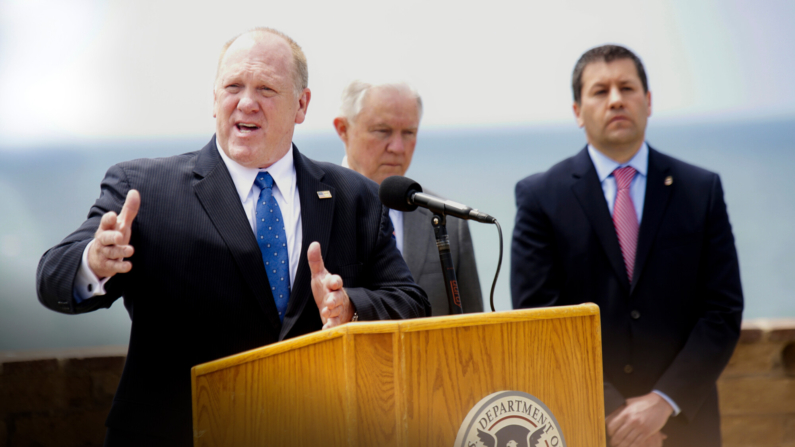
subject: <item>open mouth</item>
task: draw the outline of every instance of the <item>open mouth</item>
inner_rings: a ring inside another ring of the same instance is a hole
[[[239,130],[238,131],[244,134],[250,133],[259,129],[260,127],[254,124],[244,123],[237,123],[235,127]]]

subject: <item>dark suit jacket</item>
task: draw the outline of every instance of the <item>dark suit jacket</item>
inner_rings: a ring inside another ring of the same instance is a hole
[[[190,369],[195,365],[321,329],[321,320],[310,289],[310,271],[305,253],[311,241],[319,241],[327,270],[340,275],[361,320],[368,320],[422,317],[431,312],[425,294],[414,282],[395,245],[387,209],[380,204],[375,183],[350,170],[306,158],[293,148],[302,217],[303,247],[283,326],[280,322],[258,246],[229,173],[216,148],[214,138],[202,150],[168,158],[135,160],[110,167],[101,186],[101,194],[81,227],[42,257],[37,274],[39,300],[47,307],[63,313],[82,313],[109,306],[121,295],[132,320],[129,350],[124,370],[107,422],[109,428],[169,439],[169,445],[192,445]],[[131,242],[135,249],[131,272],[114,276],[106,285],[107,294],[75,304],[72,289],[83,251],[93,235],[105,211],[120,211],[127,192],[133,188],[141,193],[141,208],[133,224]],[[317,191],[330,190],[331,199],[318,199]]]
[[[415,280],[427,293],[432,309],[433,316],[449,315],[449,306],[441,266],[439,254],[431,221],[433,213],[425,208],[418,208],[416,211],[403,213],[403,256]],[[464,313],[483,312],[482,296],[468,223],[463,219],[447,216],[446,225],[450,242],[450,247],[459,288],[462,306]]]
[[[512,246],[511,286],[514,308],[587,303],[598,303],[601,312],[606,414],[612,412],[628,398],[659,390],[673,399],[681,409],[681,415],[671,418],[663,430],[670,438],[664,443],[676,446],[720,446],[716,380],[729,360],[739,336],[743,300],[737,257],[719,176],[650,149],[646,191],[632,282],[630,286],[610,213],[593,163],[586,149],[546,171],[526,178],[516,185],[517,214]],[[667,176],[673,178],[670,186],[664,185]]]

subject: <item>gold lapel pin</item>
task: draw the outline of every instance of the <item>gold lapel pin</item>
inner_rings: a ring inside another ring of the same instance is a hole
[[[324,190],[326,191],[317,191],[318,198],[321,199],[327,199],[332,197],[331,192],[328,190]]]
[[[673,177],[671,176],[667,176],[664,181],[664,183],[667,187],[668,186],[672,185],[673,181]]]

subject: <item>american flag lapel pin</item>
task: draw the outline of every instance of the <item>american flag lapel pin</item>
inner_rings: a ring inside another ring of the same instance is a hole
[[[318,198],[321,199],[327,199],[332,197],[331,193],[329,190],[326,190],[322,191],[317,191]]]
[[[667,176],[664,181],[664,183],[667,187],[668,186],[672,185],[673,181],[673,177],[671,176]]]

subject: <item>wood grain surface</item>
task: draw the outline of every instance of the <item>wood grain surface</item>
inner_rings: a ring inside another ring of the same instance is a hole
[[[192,373],[195,446],[452,446],[460,426],[468,412],[482,398],[497,391],[514,390],[528,393],[542,400],[557,418],[568,446],[604,446],[604,429],[601,348],[598,307],[594,305],[575,306],[382,322],[358,322],[315,333],[194,367]]]

